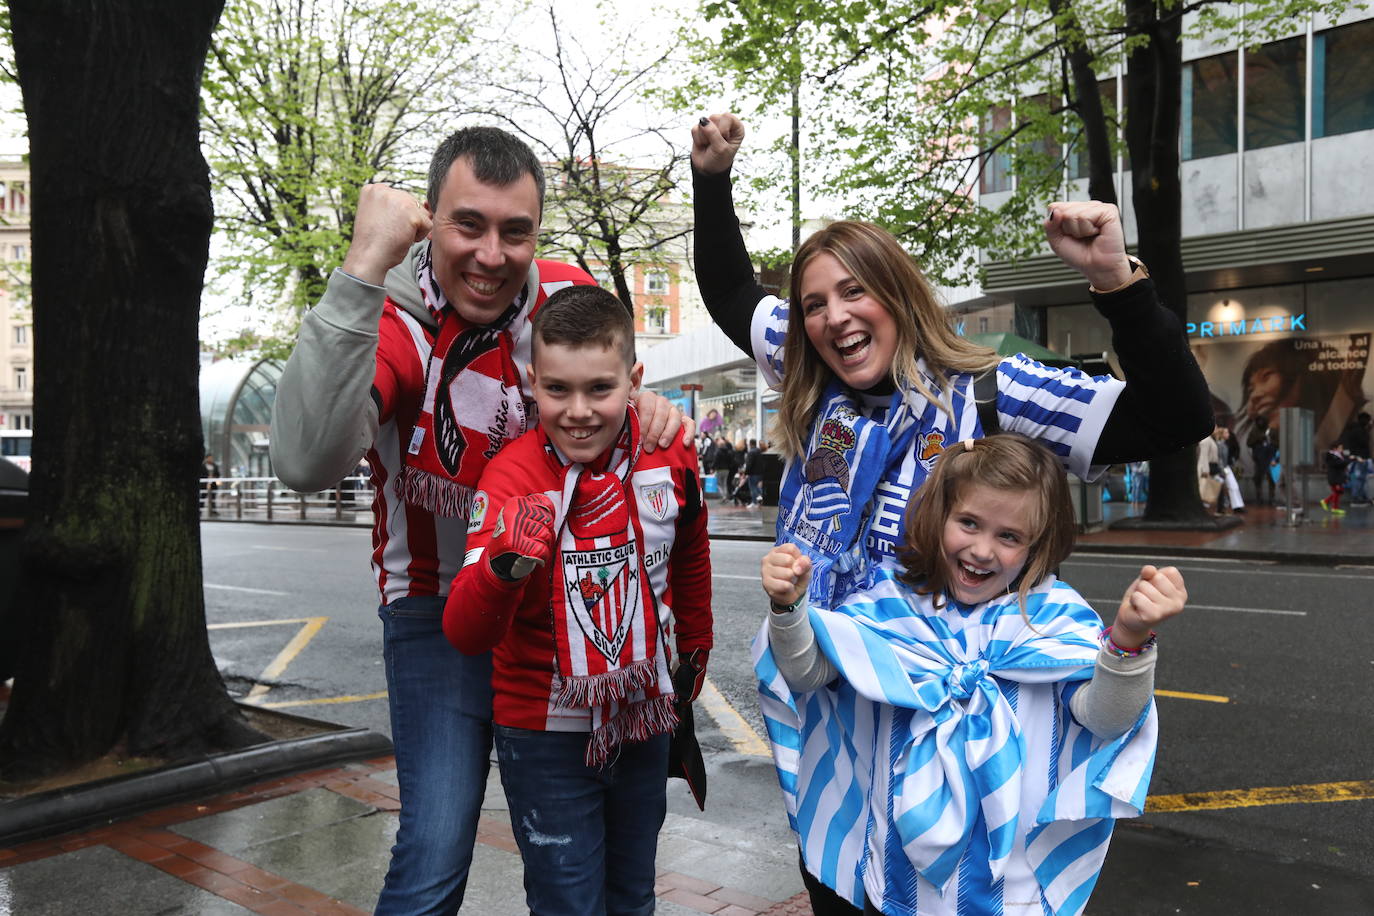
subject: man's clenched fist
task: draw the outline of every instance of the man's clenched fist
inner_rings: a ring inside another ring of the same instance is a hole
[[[529,494],[513,499],[504,506],[495,524],[492,540],[487,550],[491,569],[501,579],[513,581],[525,578],[536,565],[545,565],[550,556],[555,535],[554,526],[554,510],[551,502],[544,494]]]

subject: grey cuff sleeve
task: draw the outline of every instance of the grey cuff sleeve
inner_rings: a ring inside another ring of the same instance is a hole
[[[1075,694],[1070,701],[1070,712],[1078,722],[1098,737],[1112,739],[1124,734],[1134,723],[1150,699],[1154,686],[1154,673],[1158,651],[1151,650],[1134,657],[1122,658],[1103,649],[1099,651],[1092,680]]]
[[[769,612],[768,623],[770,644],[774,658],[789,687],[795,692],[804,692],[817,689],[838,677],[838,671],[819,649],[809,618],[807,601],[803,600],[797,607],[786,613]]]

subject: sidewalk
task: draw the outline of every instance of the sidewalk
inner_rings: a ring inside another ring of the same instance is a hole
[[[170,806],[122,822],[0,850],[0,916],[55,916],[77,912],[94,916],[263,914],[267,916],[330,914],[353,916],[370,912],[382,885],[399,808],[394,759],[387,757],[275,780],[194,803]],[[708,757],[709,791],[707,814],[698,811],[680,780],[669,782],[669,810],[658,848],[657,913],[667,916],[799,916],[808,912],[797,868],[796,850],[779,802],[771,765],[763,759],[715,752]],[[519,860],[496,770],[493,766],[463,911],[481,916],[516,916],[526,913]]]
[[[1308,507],[1299,526],[1289,525],[1286,513],[1272,507],[1252,507],[1239,517],[1242,523],[1228,530],[1207,532],[1177,531],[1111,530],[1111,523],[1143,511],[1143,507],[1120,503],[1107,503],[1103,505],[1106,529],[1079,536],[1076,550],[1081,553],[1182,553],[1198,559],[1215,558],[1248,559],[1331,566],[1374,564],[1374,507],[1350,508],[1345,516],[1333,516],[1314,504]],[[774,540],[777,508],[724,506],[714,501],[709,504],[708,528],[712,538]]]

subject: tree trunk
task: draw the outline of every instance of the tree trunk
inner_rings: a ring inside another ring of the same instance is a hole
[[[1068,0],[1050,0],[1051,10],[1058,16],[1065,17],[1060,27],[1069,33],[1067,56],[1070,66],[1076,98],[1074,104],[1084,129],[1083,140],[1089,159],[1089,199],[1118,205],[1114,177],[1116,164],[1108,134],[1106,120],[1098,85],[1094,56],[1082,39],[1082,28],[1072,10],[1068,8]]]
[[[29,127],[34,207],[32,225],[36,385],[34,462],[23,551],[21,606],[28,608],[22,655],[7,716],[0,726],[0,770],[8,779],[34,776],[99,756],[119,744],[129,753],[176,757],[244,742],[247,730],[225,690],[209,649],[205,621],[198,522],[198,468],[204,453],[198,410],[197,322],[212,216],[208,176],[198,141],[198,96],[205,53],[224,0],[11,0],[13,43]]]
[[[1179,144],[1181,97],[1181,16],[1171,13],[1159,19],[1154,0],[1126,0],[1127,30],[1130,35],[1147,35],[1149,41],[1135,46],[1127,59],[1127,96],[1125,133],[1132,164],[1132,192],[1140,258],[1148,266],[1162,303],[1178,315],[1181,326],[1187,323],[1187,293],[1181,251],[1181,191]],[[1205,523],[1210,519],[1201,506],[1194,447],[1152,462],[1149,493],[1144,517],[1148,521]]]

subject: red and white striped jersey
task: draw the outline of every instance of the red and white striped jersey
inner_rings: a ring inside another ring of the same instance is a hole
[[[425,392],[425,371],[434,341],[434,331],[388,297],[381,318],[372,393],[380,417],[376,437],[365,455],[372,473],[374,515],[372,565],[383,605],[402,597],[445,595],[462,562],[469,519],[437,517],[427,510],[406,504],[396,484]],[[537,290],[535,305],[505,333],[513,335],[512,352],[532,417],[533,410],[526,370],[532,353],[530,319],[551,293],[571,285],[594,285],[594,280],[579,268],[558,262],[539,260],[533,262],[527,287]]]
[[[470,625],[481,629],[490,621],[484,610],[518,599],[519,603],[509,628],[493,649],[493,721],[504,726],[546,731],[590,731],[590,710],[558,707],[554,701],[555,642],[550,618],[552,570],[537,567],[524,584],[497,580],[483,557],[502,507],[515,496],[543,492],[561,516],[563,466],[545,445],[543,430],[534,430],[511,443],[487,465],[475,500],[465,567],[455,584],[445,617],[445,631]],[[711,576],[706,512],[697,478],[697,460],[694,450],[679,441],[669,448],[641,454],[629,477],[630,518],[638,545],[668,645],[683,654],[712,647]]]

